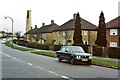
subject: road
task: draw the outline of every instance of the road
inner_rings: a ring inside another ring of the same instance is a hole
[[[58,63],[57,58],[53,58],[45,56],[35,54],[28,52],[19,51],[14,49],[12,49],[8,47],[3,44],[0,44],[2,46],[2,50],[0,53],[2,57],[2,61],[1,59],[0,62],[2,62],[2,78],[57,78],[66,79],[83,78],[118,78],[118,70],[102,67],[97,66],[93,65],[89,66],[81,65],[72,65],[66,62],[59,62]]]

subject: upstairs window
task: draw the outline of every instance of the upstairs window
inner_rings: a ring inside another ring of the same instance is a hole
[[[117,35],[117,29],[110,29],[110,35]]]

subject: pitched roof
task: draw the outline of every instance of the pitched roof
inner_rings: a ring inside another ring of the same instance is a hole
[[[36,33],[50,33],[54,31],[55,29],[59,27],[57,24],[53,23],[48,25],[47,25],[40,27],[42,28],[37,29]]]
[[[106,27],[107,29],[114,28],[120,28],[120,16],[118,16],[118,17],[112,20],[107,23],[106,22]]]
[[[74,30],[75,28],[75,20],[74,19],[70,19],[70,20],[63,24],[58,28],[54,31],[57,31],[70,30]],[[82,18],[81,19],[81,26],[82,30],[96,30],[97,28],[98,27],[93,24],[89,22]]]

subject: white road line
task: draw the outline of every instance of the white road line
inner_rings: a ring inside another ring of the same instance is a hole
[[[42,68],[43,67],[36,66],[30,63],[28,63],[15,57],[13,57],[4,53],[0,52],[0,54],[2,54],[9,57],[14,59],[15,60],[26,63],[27,64],[40,69],[48,72],[55,75],[55,76],[59,76],[65,79],[74,80],[70,78],[69,77],[58,74],[54,72],[50,71],[47,70]]]

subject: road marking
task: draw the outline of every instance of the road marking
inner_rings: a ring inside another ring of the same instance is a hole
[[[34,64],[28,63],[26,64],[30,65],[32,65]]]
[[[65,79],[72,80],[74,79],[69,78],[69,77],[58,74],[52,71],[49,71],[41,67],[33,65],[34,64],[29,63],[15,57],[13,57],[2,52],[0,52],[0,54],[2,54],[15,60],[26,63],[27,64],[40,69],[48,72],[55,75],[55,76],[59,76]]]

